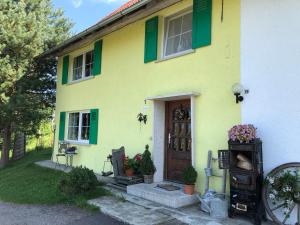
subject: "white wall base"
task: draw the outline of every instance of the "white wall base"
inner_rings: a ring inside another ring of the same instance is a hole
[[[156,167],[156,172],[154,175],[154,182],[162,182],[164,178],[164,159],[165,161],[164,152],[165,130],[165,102],[163,101],[154,101],[153,116],[154,119],[153,124],[153,158],[154,164]]]

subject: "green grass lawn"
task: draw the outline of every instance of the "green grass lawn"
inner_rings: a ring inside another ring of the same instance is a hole
[[[26,155],[23,159],[13,162],[7,167],[0,170],[0,200],[3,201],[18,203],[37,204],[53,204],[62,203],[75,205],[84,208],[93,210],[97,208],[87,204],[87,200],[93,198],[109,194],[110,193],[100,186],[99,186],[95,192],[70,198],[62,194],[57,188],[58,183],[63,174],[63,172],[40,167],[34,164],[34,162],[51,158],[52,151],[48,150],[43,150],[39,151],[32,151],[26,154]]]

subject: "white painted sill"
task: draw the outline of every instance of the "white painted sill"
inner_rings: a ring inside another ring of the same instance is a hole
[[[179,57],[190,54],[195,53],[195,51],[196,50],[192,49],[190,50],[189,50],[176,54],[165,57],[162,58],[156,61],[155,62],[155,63],[159,63],[165,61]]]
[[[88,80],[94,79],[96,77],[92,75],[92,76],[87,77],[80,79],[68,82],[67,85],[77,84],[78,83]]]
[[[73,145],[80,145],[85,146],[89,146],[92,145],[87,142],[73,141],[71,141],[67,140],[66,142]]]

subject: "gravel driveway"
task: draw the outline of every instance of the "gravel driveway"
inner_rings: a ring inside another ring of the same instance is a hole
[[[0,224],[3,225],[125,225],[111,218],[100,213],[93,214],[77,208],[63,205],[48,206],[42,205],[22,205],[10,203],[6,203],[0,202]]]

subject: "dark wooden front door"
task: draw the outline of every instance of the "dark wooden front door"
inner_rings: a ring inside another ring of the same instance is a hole
[[[191,113],[190,100],[182,100],[178,101],[174,101],[166,102],[166,134],[165,141],[166,139],[165,150],[166,158],[165,165],[165,179],[172,181],[179,182],[183,182],[183,177],[182,173],[185,167],[191,165],[191,148],[192,144],[191,135]]]

